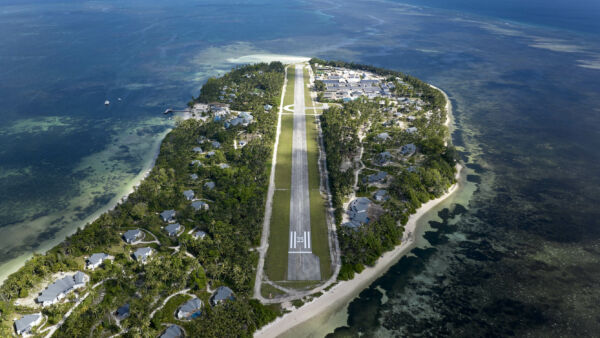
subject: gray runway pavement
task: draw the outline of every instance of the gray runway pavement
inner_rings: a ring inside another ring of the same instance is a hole
[[[306,130],[303,65],[295,65],[294,109],[292,153],[292,174],[290,208],[290,226],[288,260],[288,280],[321,280],[319,257],[312,253],[311,244],[310,209],[307,152]]]

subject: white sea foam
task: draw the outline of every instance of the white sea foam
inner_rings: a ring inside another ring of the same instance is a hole
[[[276,54],[252,54],[250,55],[245,55],[240,57],[230,58],[227,59],[228,62],[237,64],[256,63],[264,62],[268,63],[270,62],[279,61],[285,64],[291,64],[309,61],[311,59],[308,57],[299,56]]]

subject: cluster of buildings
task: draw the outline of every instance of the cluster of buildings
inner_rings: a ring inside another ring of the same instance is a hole
[[[386,78],[367,71],[359,70],[353,70],[339,67],[325,66],[316,64],[316,73],[315,80],[322,81],[325,85],[325,90],[322,97],[331,100],[353,100],[362,96],[372,99],[378,97],[391,99],[396,97],[393,90],[397,87],[394,82],[385,80]],[[403,84],[402,80],[398,79],[396,81]]]

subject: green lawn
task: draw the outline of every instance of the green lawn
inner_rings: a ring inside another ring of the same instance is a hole
[[[277,162],[275,170],[275,189],[286,189],[284,190],[276,190],[273,197],[273,202],[271,219],[270,223],[269,246],[265,262],[265,273],[268,278],[273,281],[280,281],[286,278],[287,271],[289,222],[290,212],[290,194],[291,180],[293,115],[281,115],[281,129],[277,151]],[[284,105],[293,104],[295,72],[293,66],[288,68],[286,93],[284,97]]]
[[[310,214],[311,226],[311,236],[312,250],[320,259],[321,276],[323,280],[327,279],[331,274],[331,262],[329,249],[328,232],[326,217],[326,201],[320,193],[320,174],[318,166],[319,151],[318,144],[318,136],[317,123],[315,116],[307,115],[306,120],[309,181]],[[305,88],[305,105],[312,108],[312,103],[309,91]],[[307,70],[305,68],[304,73],[305,84],[307,84],[309,79]],[[312,114],[312,109],[306,112]]]
[[[261,287],[261,293],[263,297],[267,298],[279,296],[285,294],[284,292],[268,284],[264,283],[263,283]]]
[[[268,278],[273,281],[280,281],[286,279],[288,258],[288,240],[290,212],[290,197],[291,190],[278,190],[274,192],[272,214],[270,226],[269,245],[265,263],[265,272]]]
[[[290,189],[291,183],[292,159],[293,119],[293,115],[281,115],[281,130],[277,152],[277,161],[275,171],[275,189]]]
[[[287,72],[287,83],[286,90],[284,98],[284,106],[294,104],[294,100],[295,74],[295,67],[296,66],[292,65],[288,67]],[[284,113],[286,112],[285,110]]]

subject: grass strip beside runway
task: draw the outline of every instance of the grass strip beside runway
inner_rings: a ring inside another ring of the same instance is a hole
[[[292,156],[293,115],[281,115],[281,128],[277,153],[277,161],[275,169],[275,191],[273,197],[272,211],[270,224],[269,245],[265,261],[265,273],[268,278],[273,281],[278,281],[286,279],[288,256],[288,247],[290,211]],[[287,83],[286,92],[284,98],[284,105],[293,104],[294,96],[294,83],[295,77],[294,67],[289,67],[287,75]]]
[[[319,153],[318,140],[318,133],[316,117],[312,115],[306,115],[307,150],[308,158],[309,182],[310,214],[312,251],[319,257],[320,261],[321,280],[327,280],[331,274],[331,259],[329,250],[328,231],[326,219],[326,201],[320,193],[320,174],[318,166]],[[311,98],[309,89],[305,87],[305,103],[306,107],[313,107],[313,103]],[[308,85],[309,77],[308,72],[304,68],[304,83]],[[307,110],[305,114],[313,114],[313,109]]]

